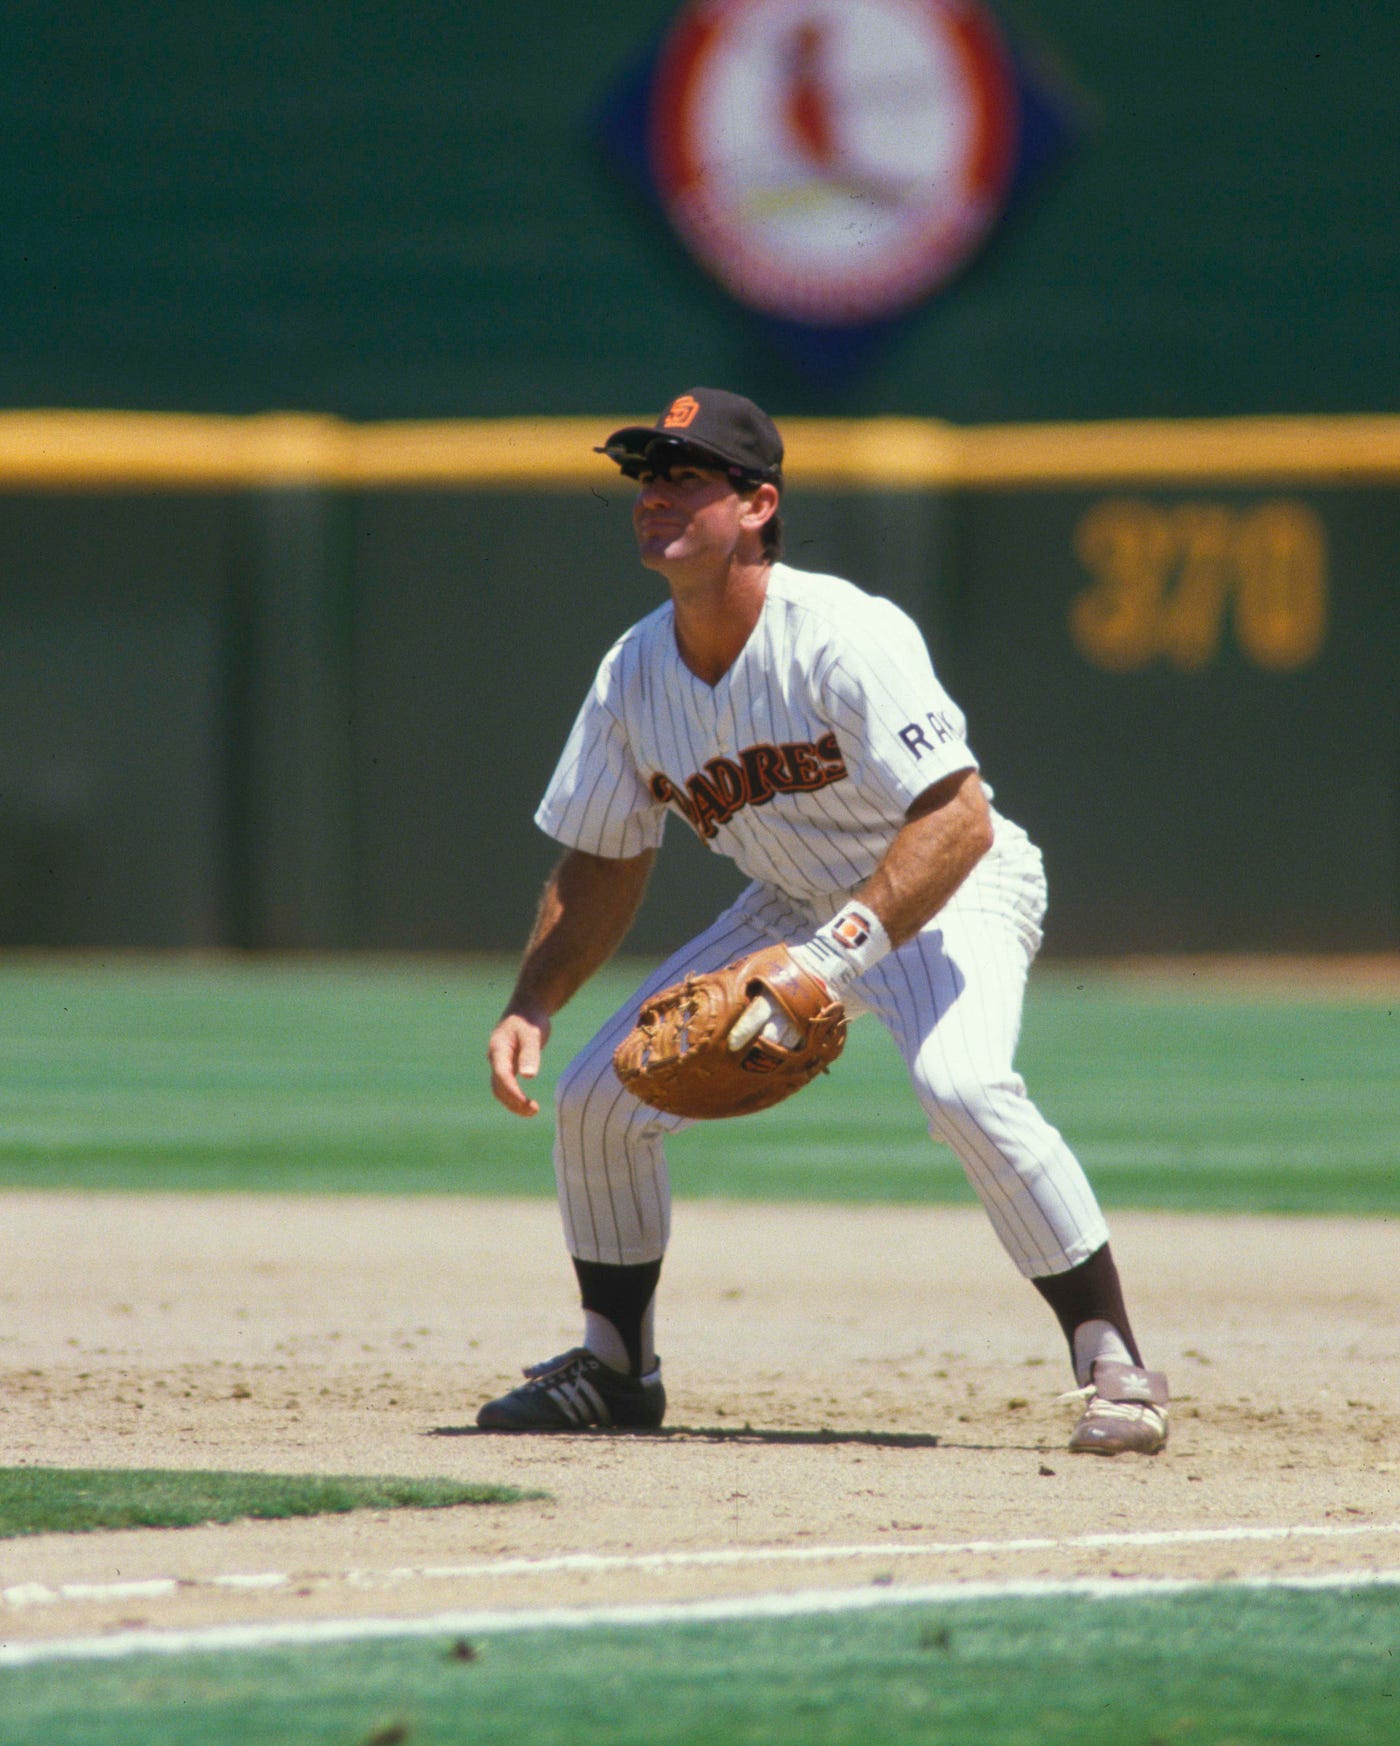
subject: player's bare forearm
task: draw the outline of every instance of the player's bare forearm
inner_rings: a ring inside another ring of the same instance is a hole
[[[569,849],[558,863],[545,887],[514,990],[505,1012],[537,1020],[552,1017],[610,957],[624,938],[641,904],[656,852],[616,860]]]
[[[959,772],[932,787],[915,802],[878,868],[855,895],[875,912],[895,946],[912,937],[951,897],[993,843],[993,830],[987,798],[975,770]]]
[[[546,885],[512,996],[489,1041],[488,1054],[493,1095],[512,1113],[526,1118],[539,1113],[539,1105],[521,1083],[537,1076],[552,1017],[619,946],[639,907],[655,853],[617,861],[571,851],[564,855]]]

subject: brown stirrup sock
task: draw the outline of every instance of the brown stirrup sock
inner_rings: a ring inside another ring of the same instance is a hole
[[[580,1287],[584,1314],[602,1317],[615,1330],[625,1348],[632,1375],[639,1375],[654,1362],[653,1354],[644,1350],[646,1316],[656,1292],[662,1264],[661,1260],[635,1265],[607,1265],[574,1258],[573,1263]],[[606,1363],[608,1354],[599,1353]]]
[[[1134,1365],[1141,1367],[1143,1362],[1128,1317],[1117,1269],[1107,1243],[1082,1263],[1063,1273],[1035,1279],[1031,1282],[1055,1313],[1069,1345],[1072,1363],[1076,1363],[1075,1332],[1083,1324],[1096,1321],[1106,1322],[1120,1334]]]

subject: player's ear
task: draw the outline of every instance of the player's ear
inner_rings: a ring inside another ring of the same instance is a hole
[[[762,482],[745,495],[745,506],[741,514],[741,524],[752,531],[760,530],[778,511],[780,495],[776,486],[770,482]]]

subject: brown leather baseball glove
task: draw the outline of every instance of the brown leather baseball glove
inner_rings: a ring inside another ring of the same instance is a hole
[[[651,997],[642,1005],[636,1025],[614,1052],[616,1076],[631,1093],[657,1110],[693,1119],[709,1119],[753,1113],[772,1106],[797,1092],[840,1055],[846,1037],[846,1020],[843,1007],[820,979],[797,966],[785,945],[768,946],[718,971],[691,977]],[[766,996],[780,1022],[764,1031],[781,1028],[798,1034],[791,1047],[762,1032],[738,1051],[729,1046],[730,1030],[758,996]]]

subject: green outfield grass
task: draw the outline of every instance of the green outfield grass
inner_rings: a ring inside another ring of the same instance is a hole
[[[514,1503],[545,1495],[505,1486],[462,1482],[455,1479],[138,1469],[74,1469],[30,1466],[0,1468],[0,1539],[55,1532],[83,1532],[140,1527],[181,1527],[254,1518],[272,1519],[400,1508],[435,1509],[467,1505]]]
[[[1152,1746],[1393,1746],[1400,1720],[1400,1588],[1304,1593],[1221,1588],[1160,1597],[972,1600],[812,1618],[390,1640],[246,1653],[141,1654],[116,1662],[48,1663],[0,1671],[6,1746],[170,1746],[195,1740],[207,1746],[650,1746],[1079,1746],[1102,1740]]]
[[[527,1123],[506,1116],[486,1091],[484,1044],[514,974],[509,961],[72,960],[19,957],[0,963],[0,1186],[551,1194],[548,1115]],[[1142,985],[1100,970],[1045,968],[1032,981],[1019,1064],[1043,1110],[1066,1132],[1110,1206],[1389,1214],[1400,1207],[1400,1018],[1383,999],[1252,998],[1222,985]],[[964,1201],[971,1198],[951,1153],[930,1145],[895,1051],[873,1019],[856,1024],[837,1070],[793,1101],[763,1116],[696,1127],[672,1142],[673,1175],[678,1194],[803,1200]],[[560,1018],[540,1088],[633,983],[638,965],[607,969]]]

